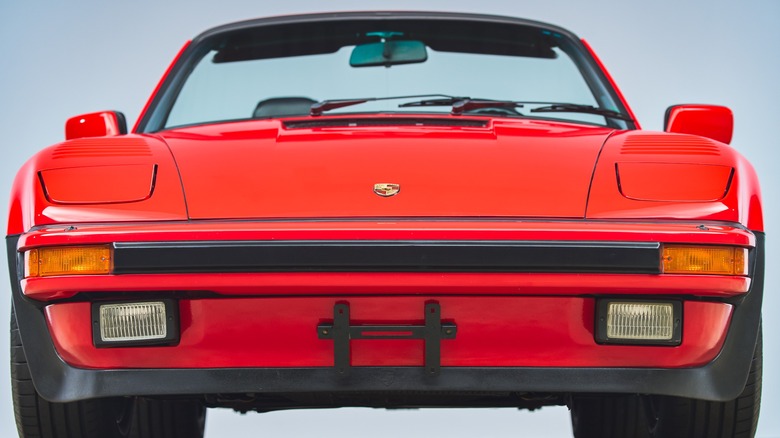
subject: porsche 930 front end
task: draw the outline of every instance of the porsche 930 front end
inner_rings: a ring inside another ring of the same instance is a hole
[[[202,431],[203,406],[263,411],[299,407],[368,406],[386,407],[570,405],[577,436],[600,436],[606,420],[636,413],[632,427],[660,434],[681,416],[667,413],[674,403],[703,403],[710,408],[755,402],[760,339],[764,239],[758,183],[750,164],[723,142],[724,128],[710,129],[699,119],[670,121],[670,133],[644,133],[588,46],[562,28],[504,17],[419,13],[353,13],[274,18],[228,25],[204,33],[183,49],[131,134],[92,137],[77,123],[75,138],[41,151],[20,170],[12,196],[8,243],[20,362],[31,377],[14,387],[18,406],[29,411],[81,409],[88,400],[107,397],[114,412],[138,412],[137,403],[167,403],[178,411],[181,430]],[[745,423],[726,407],[719,422]],[[35,395],[35,406],[21,404],[23,395]],[[671,117],[689,117],[685,107],[672,111]]]

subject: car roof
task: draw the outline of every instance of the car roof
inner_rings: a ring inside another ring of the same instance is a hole
[[[473,22],[518,25],[538,28],[553,31],[575,40],[580,40],[575,34],[561,27],[542,22],[506,16],[482,14],[447,12],[415,11],[355,11],[353,12],[335,12],[277,16],[234,22],[209,29],[195,37],[192,42],[196,44],[206,39],[219,35],[238,31],[278,25],[333,22],[346,21],[379,21],[399,19],[404,20],[432,20]]]

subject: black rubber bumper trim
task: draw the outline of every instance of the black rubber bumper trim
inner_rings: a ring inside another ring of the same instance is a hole
[[[171,395],[262,392],[260,393],[385,391],[502,391],[630,393],[669,395],[722,401],[734,399],[743,389],[747,378],[760,324],[764,271],[764,233],[756,233],[757,245],[752,261],[754,274],[751,289],[741,302],[736,303],[730,327],[721,353],[715,360],[702,367],[682,369],[610,368],[538,368],[442,367],[439,376],[427,376],[422,369],[414,367],[357,367],[346,377],[339,376],[330,368],[194,369],[156,369],[94,370],[74,368],[66,364],[55,351],[45,320],[41,303],[26,299],[21,295],[17,246],[18,236],[9,236],[7,240],[9,265],[12,281],[13,301],[22,340],[35,387],[43,398],[57,402],[66,402],[91,398],[128,395]]]
[[[659,273],[660,244],[652,242],[531,242],[505,241],[275,241],[221,242],[150,242],[114,244],[114,274],[209,272],[317,271],[350,272],[354,271],[427,272],[455,271],[461,272],[566,272],[633,273]]]

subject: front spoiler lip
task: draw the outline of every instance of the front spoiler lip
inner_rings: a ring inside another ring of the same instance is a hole
[[[560,392],[637,393],[668,395],[720,401],[732,400],[742,391],[748,374],[760,326],[764,270],[764,233],[755,233],[757,241],[751,290],[735,308],[730,329],[720,356],[703,367],[680,369],[604,368],[500,368],[486,367],[442,368],[440,377],[428,378],[420,368],[355,368],[349,378],[339,378],[331,368],[202,369],[89,370],[70,367],[56,353],[39,303],[24,297],[21,292],[17,247],[19,236],[7,237],[8,260],[12,281],[13,304],[35,388],[43,398],[55,402],[65,402],[102,397],[142,395],[172,395],[261,392],[265,393],[298,392],[409,391],[465,391],[474,390]]]
[[[188,369],[103,370],[97,371],[72,368],[64,364],[50,364],[44,373],[34,372],[34,384],[41,396],[52,402],[67,402],[100,397],[127,396],[170,396],[242,393],[260,393],[267,394],[324,392],[331,393],[380,392],[483,392],[606,393],[655,394],[721,401],[734,400],[745,386],[737,379],[712,377],[723,371],[717,360],[705,367],[681,370],[609,368],[564,368],[442,367],[437,377],[426,376],[422,367],[352,367],[349,377],[341,378],[332,368]]]

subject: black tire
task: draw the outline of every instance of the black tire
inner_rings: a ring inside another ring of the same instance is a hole
[[[11,363],[12,395],[17,429],[21,438],[123,438],[138,437],[161,438],[203,438],[206,409],[201,402],[160,400],[135,397],[100,399],[63,403],[51,403],[40,397],[33,386],[15,315],[12,308],[11,321]]]
[[[725,402],[714,402],[687,398],[663,396],[611,395],[591,395],[573,396],[570,406],[573,430],[575,438],[609,438],[614,437],[665,438],[751,438],[755,436],[759,415],[760,407],[762,372],[762,336],[760,330],[748,379],[744,390],[736,399]]]
[[[584,395],[572,397],[572,402],[570,406],[572,425],[575,438],[651,438],[642,401],[639,396],[627,395]]]

